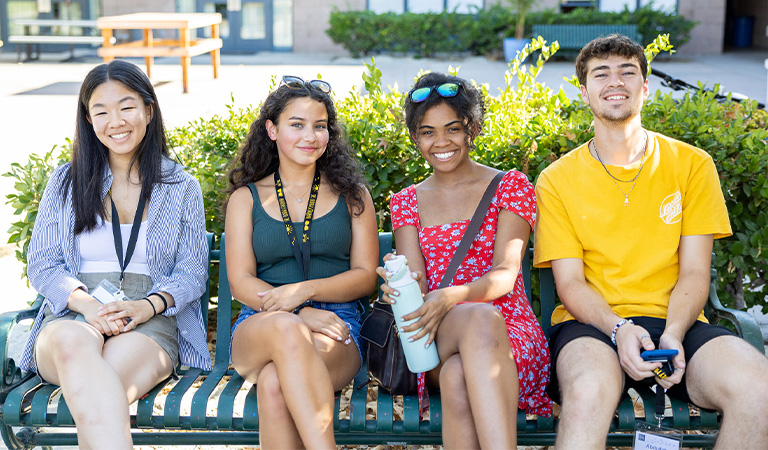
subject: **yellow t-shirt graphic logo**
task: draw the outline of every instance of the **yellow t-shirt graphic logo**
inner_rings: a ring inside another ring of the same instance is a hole
[[[678,191],[666,197],[662,202],[660,209],[660,218],[667,224],[673,224],[679,222],[682,217],[682,199],[680,191]]]

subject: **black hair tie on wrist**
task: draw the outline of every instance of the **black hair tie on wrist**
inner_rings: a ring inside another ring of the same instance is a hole
[[[161,313],[166,311],[168,308],[167,300],[165,298],[162,294],[155,292],[150,294],[149,293],[148,297],[154,295],[159,297],[163,303],[164,306],[162,311],[161,312]]]
[[[145,297],[141,299],[144,300],[146,300],[151,306],[153,310],[153,317],[157,315],[157,313],[156,309],[154,305],[148,297]]]

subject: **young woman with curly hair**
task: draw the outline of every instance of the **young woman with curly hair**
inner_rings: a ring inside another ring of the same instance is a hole
[[[392,197],[390,205],[397,252],[406,257],[411,270],[417,274],[424,294],[424,304],[414,312],[404,316],[405,320],[419,319],[403,330],[416,331],[413,340],[428,336],[426,345],[436,345],[441,363],[437,368],[419,376],[419,392],[423,399],[426,386],[440,390],[443,416],[443,441],[446,448],[515,448],[517,407],[534,414],[547,415],[551,414],[551,402],[545,392],[549,376],[549,356],[545,337],[527,299],[522,280],[521,263],[535,218],[536,202],[533,187],[525,175],[513,169],[503,175],[477,234],[448,287],[438,288],[486,188],[500,171],[473,161],[470,156],[473,140],[481,133],[485,111],[481,93],[471,84],[460,78],[437,73],[429,73],[420,77],[406,98],[405,107],[406,123],[413,141],[434,172],[421,183],[407,187]],[[383,285],[383,301],[396,302],[398,294],[390,285]],[[386,279],[388,275],[383,267],[378,273]]]
[[[378,249],[375,210],[359,166],[341,133],[328,82],[317,80],[306,82],[294,76],[284,76],[279,87],[267,97],[249,133],[234,168],[230,173],[231,195],[226,210],[226,242],[227,272],[233,295],[243,306],[233,329],[231,347],[232,362],[240,375],[257,386],[260,421],[260,442],[263,448],[335,448],[333,432],[334,393],[348,384],[361,366],[363,348],[359,334],[362,320],[360,304],[375,288]]]

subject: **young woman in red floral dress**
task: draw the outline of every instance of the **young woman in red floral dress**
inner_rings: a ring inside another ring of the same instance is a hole
[[[535,219],[536,207],[534,188],[524,174],[513,170],[503,176],[479,231],[449,286],[442,289],[438,287],[450,261],[487,186],[498,171],[474,161],[468,156],[474,140],[481,131],[485,111],[481,93],[464,79],[430,72],[419,78],[405,102],[406,122],[412,139],[434,172],[427,179],[394,195],[391,200],[391,214],[397,252],[405,256],[412,271],[416,272],[424,295],[425,305],[403,319],[419,319],[404,331],[420,329],[414,340],[428,334],[427,345],[436,345],[441,362],[437,368],[419,376],[419,394],[423,398],[427,386],[440,391],[443,416],[443,440],[446,448],[513,448],[516,444],[516,416],[518,407],[532,414],[551,415],[551,402],[544,392],[549,379],[549,355],[545,336],[527,300],[522,280],[521,263]],[[383,301],[397,301],[397,292],[385,284]],[[386,279],[386,270],[380,267],[377,272]]]

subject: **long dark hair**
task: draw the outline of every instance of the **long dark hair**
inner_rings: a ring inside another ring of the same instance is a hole
[[[351,149],[339,125],[335,107],[330,96],[313,87],[305,85],[301,87],[290,87],[283,85],[268,95],[261,107],[259,116],[251,125],[248,135],[228,176],[230,187],[230,194],[239,188],[262,179],[278,170],[279,162],[277,143],[270,138],[266,129],[267,119],[277,125],[281,114],[289,103],[295,99],[308,97],[323,104],[327,110],[329,140],[325,151],[317,161],[317,167],[335,194],[343,196],[355,215],[360,215],[364,209],[363,191],[366,185],[361,166]]]
[[[427,110],[440,104],[444,103],[450,106],[461,120],[467,135],[467,143],[471,146],[474,140],[481,132],[485,114],[485,106],[483,98],[479,91],[467,81],[458,77],[440,73],[433,72],[425,74],[418,78],[412,89],[437,86],[447,83],[458,83],[460,87],[456,95],[452,97],[441,97],[436,90],[432,91],[423,102],[413,102],[409,94],[406,98],[404,107],[406,124],[412,137],[416,141],[417,132]]]
[[[109,81],[119,82],[127,88],[140,96],[145,106],[150,106],[152,113],[145,135],[131,161],[130,168],[137,164],[142,185],[142,196],[149,200],[153,185],[163,181],[162,167],[162,159],[169,156],[161,113],[156,95],[149,79],[136,65],[122,60],[114,60],[110,63],[97,66],[86,75],[80,89],[70,170],[61,191],[65,200],[71,183],[75,220],[74,233],[77,234],[94,229],[98,225],[97,216],[106,219],[106,210],[103,202],[102,193],[103,174],[108,164],[109,149],[99,141],[89,120],[88,105],[94,91],[103,84]]]

